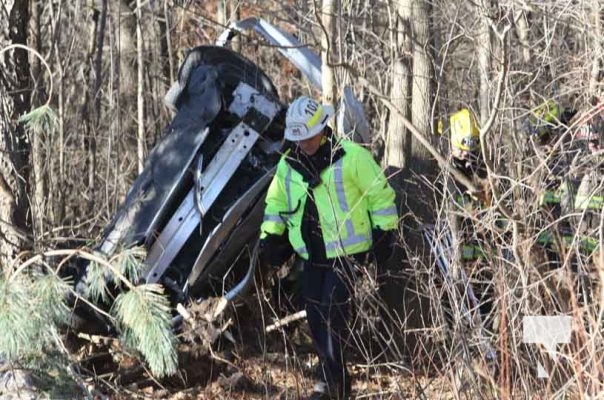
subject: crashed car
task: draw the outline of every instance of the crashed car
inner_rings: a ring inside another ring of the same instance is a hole
[[[259,19],[252,18],[232,24],[219,38],[216,45],[196,47],[190,51],[180,68],[177,80],[166,95],[165,102],[175,115],[161,139],[149,155],[142,173],[137,177],[114,218],[106,229],[96,250],[108,258],[121,249],[142,246],[146,249],[143,283],[158,283],[164,286],[173,306],[191,299],[201,299],[211,295],[221,296],[228,301],[235,299],[251,283],[255,264],[254,253],[264,209],[264,196],[284,146],[283,138],[284,120],[287,107],[279,98],[277,89],[266,74],[254,63],[227,47],[233,38],[246,29],[256,31],[293,63],[313,85],[320,89],[321,79],[321,59],[292,36]],[[347,86],[344,90],[337,120],[339,131],[354,134],[357,140],[367,141],[369,129],[362,107]],[[243,273],[234,265],[243,265]]]

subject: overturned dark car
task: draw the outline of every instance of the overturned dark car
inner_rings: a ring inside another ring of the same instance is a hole
[[[320,58],[290,35],[261,20],[252,18],[234,24],[220,37],[216,45],[198,47],[191,50],[179,70],[178,78],[166,96],[165,103],[176,114],[164,134],[147,159],[144,170],[135,180],[124,202],[103,235],[102,241],[95,249],[107,258],[124,248],[143,247],[146,251],[141,283],[157,283],[163,286],[173,306],[192,300],[200,300],[210,296],[218,296],[228,302],[233,300],[247,288],[252,281],[255,265],[254,254],[264,210],[264,195],[285,145],[283,138],[284,121],[287,105],[282,101],[270,78],[254,63],[228,48],[231,39],[243,30],[254,30],[279,50],[316,87],[320,90],[321,72]],[[367,140],[368,126],[360,104],[347,86],[342,96],[337,120],[339,131],[356,135],[354,139]],[[79,281],[84,283],[86,272]]]

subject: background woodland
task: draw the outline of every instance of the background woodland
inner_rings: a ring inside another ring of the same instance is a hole
[[[189,48],[213,43],[230,22],[250,17],[260,17],[291,33],[320,54],[325,64],[324,99],[332,102],[344,84],[351,85],[362,102],[372,128],[371,150],[391,176],[403,206],[403,244],[407,251],[407,265],[399,279],[408,290],[391,289],[386,295],[389,304],[397,304],[399,325],[386,334],[390,339],[404,332],[400,348],[384,338],[382,349],[363,352],[369,365],[385,347],[388,361],[380,366],[402,365],[447,378],[453,375],[455,352],[448,346],[443,356],[437,332],[426,335],[426,326],[438,326],[439,289],[427,277],[433,271],[418,227],[444,218],[442,186],[449,144],[446,136],[437,135],[437,120],[467,106],[480,120],[483,151],[488,162],[489,184],[496,194],[484,225],[494,233],[497,216],[503,214],[512,222],[508,228],[510,240],[501,240],[499,256],[490,261],[497,267],[498,307],[505,309],[496,341],[503,367],[495,379],[471,389],[484,396],[514,397],[516,393],[535,393],[547,397],[570,392],[580,397],[604,392],[603,342],[601,325],[604,298],[597,298],[590,312],[576,306],[570,311],[579,327],[567,356],[550,381],[536,380],[535,363],[543,358],[537,348],[521,345],[521,315],[541,314],[556,308],[547,282],[535,272],[534,233],[526,226],[536,212],[541,189],[533,182],[545,167],[536,156],[522,126],[533,108],[552,97],[566,108],[586,109],[592,96],[602,96],[603,61],[602,0],[490,1],[430,0],[271,1],[117,0],[4,0],[0,6],[0,263],[6,271],[40,251],[93,245],[115,213],[148,154],[172,117],[162,102]],[[263,69],[273,81],[285,103],[302,94],[320,95],[272,48],[254,35],[243,35],[234,46]],[[382,312],[369,295],[366,304],[368,314]],[[420,141],[427,141],[439,154],[431,153]],[[364,321],[370,334],[380,328]],[[463,393],[462,387],[450,386],[446,391]],[[409,391],[420,397],[421,390],[411,385]],[[513,254],[512,263],[500,255]]]

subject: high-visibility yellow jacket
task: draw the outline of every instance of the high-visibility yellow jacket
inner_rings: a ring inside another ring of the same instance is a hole
[[[343,147],[344,155],[320,173],[321,183],[313,189],[313,195],[315,200],[327,258],[331,259],[339,256],[355,254],[369,250],[372,246],[372,228],[378,227],[385,231],[398,229],[398,216],[394,200],[396,195],[368,150],[353,142],[343,139],[338,145]],[[289,241],[296,253],[304,259],[308,259],[309,255],[301,231],[304,211],[309,192],[308,183],[304,181],[302,175],[288,164],[286,153],[279,162],[275,174],[267,192],[265,214],[261,229],[261,239],[269,234],[282,235],[287,230]]]

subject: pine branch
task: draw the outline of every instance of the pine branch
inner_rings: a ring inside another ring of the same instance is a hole
[[[110,261],[112,264],[116,264],[120,272],[130,281],[135,283],[139,281],[145,266],[144,262],[147,253],[145,248],[141,246],[135,247],[121,251]]]
[[[70,310],[65,301],[67,293],[71,291],[73,284],[72,282],[61,279],[54,275],[50,275],[34,274],[33,279],[32,292],[37,294],[37,306],[40,314],[45,317],[50,316],[51,320],[57,324],[65,324],[69,317]]]
[[[87,268],[84,283],[85,287],[84,294],[87,298],[94,302],[107,302],[109,299],[109,295],[107,283],[112,280],[107,268],[99,263],[94,261],[91,261]]]
[[[109,301],[109,284],[124,290],[115,300],[109,314],[115,316],[122,334],[122,340],[131,347],[138,349],[147,361],[152,372],[158,376],[163,376],[175,373],[178,367],[175,346],[175,340],[172,330],[170,304],[160,285],[149,285],[135,286],[131,281],[138,281],[144,267],[145,250],[141,248],[126,249],[108,260],[98,253],[91,253],[80,250],[52,250],[36,256],[11,269],[12,273],[0,282],[0,326],[7,327],[0,335],[0,354],[22,359],[29,351],[43,350],[51,340],[58,324],[66,320],[70,311],[64,302],[67,293],[71,291],[71,284],[58,278],[50,267],[44,263],[44,257],[63,256],[78,256],[90,260],[85,281],[85,297],[95,301]],[[36,273],[32,267],[40,264],[44,265],[51,274],[47,275]]]
[[[47,105],[43,105],[30,111],[19,118],[19,122],[23,124],[27,130],[34,134],[51,134],[58,131],[59,127],[59,122],[55,113],[51,107]]]
[[[134,347],[141,352],[147,361],[152,372],[159,377],[170,375],[176,372],[177,366],[177,359],[174,345],[175,341],[171,325],[171,319],[170,304],[160,285],[146,283],[118,296],[112,308],[112,314],[116,315],[122,332],[122,336],[126,344]]]
[[[57,324],[64,324],[69,314],[69,310],[65,302],[66,294],[70,289],[70,284],[53,275],[47,275],[33,274],[32,277],[21,275],[8,280],[0,279],[0,338],[0,354],[12,361],[26,358],[30,355],[40,352],[51,347]]]

